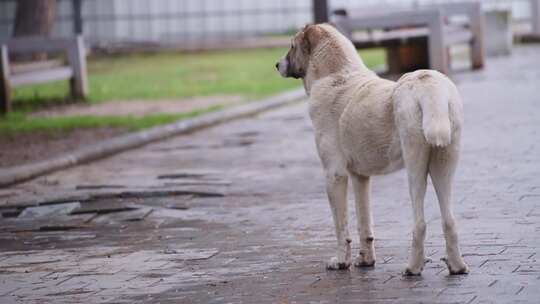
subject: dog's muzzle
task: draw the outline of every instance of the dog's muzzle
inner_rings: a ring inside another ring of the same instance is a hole
[[[286,78],[291,77],[297,79],[302,78],[304,75],[295,71],[294,70],[289,61],[287,57],[285,55],[280,61],[276,63],[276,68],[279,72],[282,77]]]
[[[288,74],[289,67],[289,63],[286,57],[286,56],[282,58],[281,58],[279,62],[276,63],[276,68],[279,72],[282,77],[289,77],[289,72]]]

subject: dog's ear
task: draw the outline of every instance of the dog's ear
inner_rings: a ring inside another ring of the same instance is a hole
[[[307,24],[304,28],[301,34],[302,43],[302,47],[306,53],[311,53],[311,52],[315,47],[319,41],[320,39],[320,29],[318,25],[314,24]]]

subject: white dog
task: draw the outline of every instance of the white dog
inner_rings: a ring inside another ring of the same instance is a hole
[[[465,274],[469,270],[462,258],[459,247],[455,221],[451,208],[451,186],[459,155],[462,123],[462,103],[456,87],[447,77],[437,71],[421,70],[406,74],[396,82],[385,80],[379,77],[365,66],[351,42],[329,24],[307,26],[293,38],[290,50],[275,66],[283,77],[302,78],[309,98],[309,112],[315,131],[317,149],[325,171],[327,192],[335,225],[338,245],[337,256],[332,258],[327,265],[327,269],[348,269],[351,263],[351,240],[349,236],[347,214],[347,183],[351,180],[355,194],[360,245],[360,251],[354,266],[373,266],[375,262],[374,239],[370,201],[370,176],[389,173],[405,167],[407,171],[410,196],[412,203],[414,221],[411,256],[403,275],[420,275],[425,263],[424,246],[426,227],[424,216],[424,200],[428,173],[431,178],[438,197],[446,242],[447,258],[443,259],[447,264],[450,274]]]

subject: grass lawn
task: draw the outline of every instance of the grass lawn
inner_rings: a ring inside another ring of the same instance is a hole
[[[139,100],[178,99],[196,96],[227,95],[239,95],[248,100],[257,99],[300,86],[301,81],[281,78],[275,70],[274,64],[287,50],[283,48],[193,53],[192,54],[176,53],[141,54],[94,58],[90,58],[88,62],[90,89],[89,103],[105,102],[113,100]],[[19,88],[14,91],[14,112],[4,118],[0,118],[0,134],[14,134],[39,130],[68,130],[76,128],[105,127],[124,127],[130,129],[140,129],[171,122],[180,119],[198,115],[206,111],[178,114],[160,114],[138,118],[121,116],[91,117],[30,118],[26,115],[35,109],[64,100],[68,94],[68,83],[60,82]],[[381,49],[360,51],[362,57],[368,66],[373,67],[384,63],[384,53]],[[211,107],[207,111],[215,110],[220,107]]]

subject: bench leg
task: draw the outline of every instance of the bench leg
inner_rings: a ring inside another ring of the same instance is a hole
[[[2,45],[0,49],[0,114],[4,114],[8,113],[11,109],[11,102],[9,78],[8,52],[6,46]]]
[[[77,36],[75,45],[70,49],[69,54],[69,61],[74,70],[74,75],[70,82],[71,92],[73,99],[85,99],[88,93],[88,81],[87,76],[86,57],[84,43],[82,36]]]
[[[393,74],[399,74],[413,71],[419,69],[425,69],[429,68],[427,40],[419,42],[416,42],[412,44],[402,45],[389,47],[386,52],[387,58],[388,73]]]
[[[390,74],[399,74],[402,72],[400,59],[399,52],[399,47],[390,47],[386,49],[387,67],[387,72]]]
[[[531,2],[531,7],[532,35],[535,37],[540,37],[540,0],[530,0]]]
[[[428,23],[429,32],[428,41],[428,46],[429,60],[430,68],[437,70],[442,73],[447,74],[449,73],[449,64],[446,47],[444,42],[443,21],[440,11],[431,18]]]
[[[81,88],[80,80],[74,77],[69,80],[70,87],[70,91],[71,97],[73,100],[84,100],[86,96]]]
[[[471,57],[472,69],[481,69],[484,65],[485,56],[484,35],[484,15],[482,12],[480,3],[476,3],[474,10],[470,16],[470,28],[474,38],[473,39],[470,45]]]
[[[11,102],[10,98],[11,98],[10,94],[10,90],[2,85],[0,89],[0,115],[6,114],[11,111]]]

